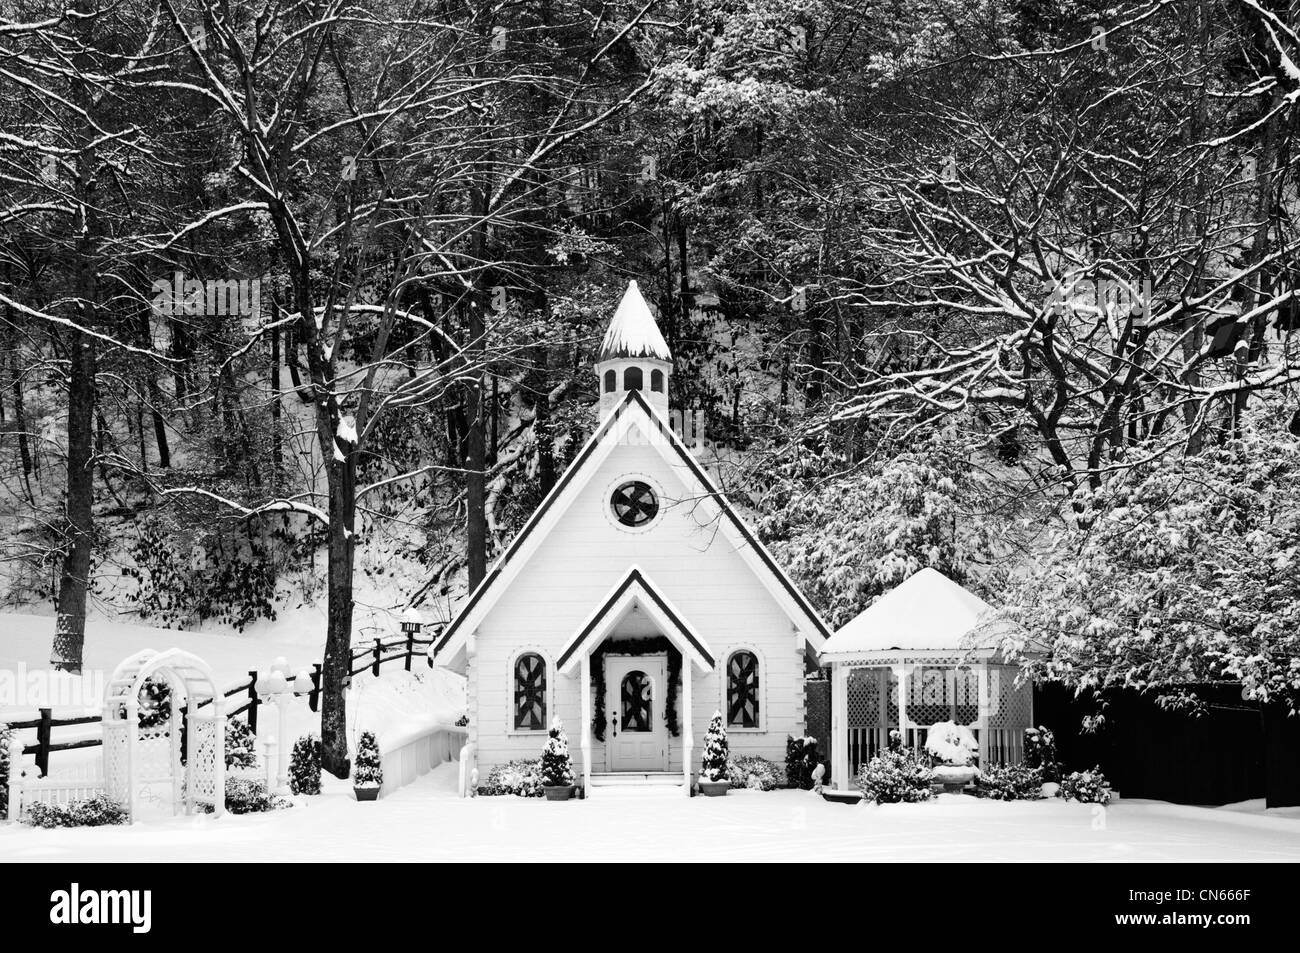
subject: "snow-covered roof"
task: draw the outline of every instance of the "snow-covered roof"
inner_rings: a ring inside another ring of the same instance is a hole
[[[657,326],[653,315],[638,288],[637,283],[634,279],[629,284],[602,341],[597,361],[625,358],[647,357],[671,362],[671,353]]]
[[[993,612],[992,606],[933,568],[927,567],[917,572],[836,631],[827,641],[821,653],[823,658],[871,652],[910,651],[963,651],[996,647],[998,625],[987,625]]]

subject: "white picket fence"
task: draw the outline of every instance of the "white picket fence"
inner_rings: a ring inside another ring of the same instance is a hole
[[[63,805],[101,795],[106,791],[101,758],[63,768],[44,777],[34,776],[35,768],[27,769],[23,768],[23,745],[15,738],[11,741],[9,769],[8,820],[17,822],[26,807],[34,803]]]

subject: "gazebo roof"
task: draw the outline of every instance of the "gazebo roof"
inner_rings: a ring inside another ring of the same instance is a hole
[[[1005,625],[991,620],[995,609],[989,604],[933,568],[925,567],[882,596],[833,634],[820,652],[823,661],[904,653],[976,653],[987,655],[998,646],[1001,636],[1008,634]]]

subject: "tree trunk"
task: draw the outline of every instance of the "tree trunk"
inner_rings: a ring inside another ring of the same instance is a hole
[[[332,458],[328,470],[330,510],[327,581],[328,585],[327,634],[323,665],[321,721],[322,768],[339,778],[347,778],[350,770],[347,745],[345,691],[350,682],[353,591],[355,500],[355,448],[348,448],[343,462]]]
[[[474,591],[486,574],[486,544],[485,441],[482,390],[482,354],[485,329],[485,296],[476,289],[469,304],[468,334],[469,342],[466,353],[472,372],[465,390],[467,435],[466,472],[467,518],[467,569],[469,590]],[[484,189],[475,188],[472,194],[473,214],[479,222],[473,233],[473,253],[476,260],[484,260],[487,202]]]
[[[56,631],[51,654],[51,665],[55,670],[80,673],[82,667],[88,582],[91,567],[93,482],[94,390],[96,359],[93,338],[74,330],[69,343],[71,370],[69,392],[66,519],[68,547],[62,563],[58,596]]]

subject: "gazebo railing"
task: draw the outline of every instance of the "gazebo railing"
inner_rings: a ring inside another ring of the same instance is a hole
[[[988,739],[987,756],[982,764],[1018,764],[1024,757],[1023,728],[988,728],[982,730],[975,726],[969,727],[978,742],[982,733],[987,733]],[[874,727],[851,727],[847,729],[850,776],[855,777],[861,766],[887,748],[889,731],[897,730],[897,724],[885,729]],[[908,725],[905,747],[924,748],[929,726]]]

